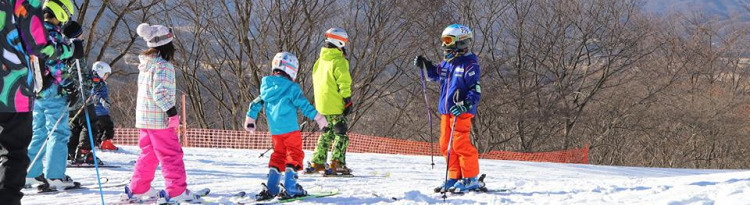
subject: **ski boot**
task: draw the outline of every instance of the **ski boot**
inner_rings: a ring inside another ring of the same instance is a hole
[[[44,174],[42,174],[38,176],[33,178],[26,178],[26,180],[24,188],[31,188],[37,185],[47,184],[48,183],[44,176]]]
[[[99,146],[100,150],[114,151],[118,150],[118,147],[117,147],[113,144],[111,140],[103,140]]]
[[[209,193],[206,192],[205,194],[201,193],[195,193],[191,192],[188,188],[182,194],[172,197],[170,197],[166,190],[163,190],[159,192],[159,198],[157,201],[158,204],[167,204],[196,203],[202,203],[204,199],[201,199],[201,197]]]
[[[446,181],[444,181],[442,185],[434,188],[434,192],[436,193],[440,193],[449,191],[459,180],[457,179],[449,179]]]
[[[147,200],[152,199],[158,198],[159,196],[159,191],[158,191],[152,187],[144,193],[140,194],[137,194],[133,193],[129,186],[125,186],[125,193],[121,195],[121,201],[125,202],[134,203],[142,203]]]
[[[256,195],[256,200],[259,201],[265,200],[269,200],[274,198],[279,194],[280,190],[279,186],[281,175],[277,168],[273,167],[271,167],[269,171],[267,183],[262,183],[262,184],[264,188],[261,192]]]
[[[463,193],[469,191],[475,191],[479,190],[485,186],[484,182],[480,181],[477,177],[473,177],[469,178],[464,178],[456,183],[454,185],[450,190],[453,193]]]
[[[307,162],[308,164],[307,168],[306,168],[304,173],[307,174],[319,173],[319,172],[327,170],[326,169],[326,165],[324,164],[319,164]]]
[[[307,192],[304,190],[302,186],[297,183],[298,176],[294,168],[290,166],[288,166],[287,168],[286,166],[285,176],[284,189],[285,190],[280,193],[279,194],[279,198],[284,199],[294,198],[298,197],[307,196]]]
[[[64,178],[56,179],[46,179],[47,183],[41,185],[37,187],[39,192],[46,192],[71,189],[80,188],[80,183],[73,181],[70,177],[66,175]]]
[[[92,165],[95,163],[94,156],[91,150],[81,149],[79,149],[76,158],[73,162],[74,165],[78,165],[83,164]],[[103,163],[97,156],[96,160],[98,163],[98,165],[103,165]]]
[[[351,169],[347,168],[344,164],[339,161],[335,160],[333,160],[330,165],[329,170],[328,168],[325,172],[325,175],[351,175]]]

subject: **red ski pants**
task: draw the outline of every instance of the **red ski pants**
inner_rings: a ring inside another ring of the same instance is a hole
[[[448,170],[449,178],[456,179],[476,177],[479,172],[478,153],[471,141],[470,132],[472,124],[471,120],[474,115],[469,113],[465,113],[458,116],[456,121],[450,155],[445,158],[448,160]],[[443,155],[446,157],[452,128],[453,121],[456,117],[449,114],[441,115],[440,132],[440,148]]]
[[[302,170],[303,166],[304,154],[302,147],[301,133],[297,131],[287,133],[278,135],[272,135],[272,139],[274,147],[270,158],[269,167],[275,167],[281,172],[285,171],[286,166],[291,166],[296,168],[296,170]]]

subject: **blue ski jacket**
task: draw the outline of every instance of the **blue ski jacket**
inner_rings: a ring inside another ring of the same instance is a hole
[[[299,126],[297,122],[297,109],[299,109],[303,115],[313,120],[318,113],[303,94],[299,85],[284,77],[277,75],[271,75],[263,78],[261,83],[260,96],[251,102],[246,116],[257,119],[259,113],[261,108],[265,108],[265,114],[268,122],[269,130],[272,135],[277,135],[300,130]]]
[[[109,108],[111,104],[109,100],[108,93],[108,87],[105,81],[99,81],[94,84],[93,93],[93,98],[95,106],[95,111],[97,116],[100,116],[109,115]]]
[[[478,59],[476,55],[471,52],[463,56],[457,57],[450,61],[443,61],[437,65],[426,65],[427,76],[430,81],[440,81],[440,96],[438,110],[440,114],[451,114],[450,109],[458,102],[462,101],[466,104],[471,105],[471,109],[467,112],[476,115],[477,106],[481,97],[480,78],[480,67],[478,63]]]

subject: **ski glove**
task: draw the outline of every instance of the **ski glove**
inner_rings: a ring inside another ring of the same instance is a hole
[[[79,39],[71,39],[71,42],[73,46],[73,54],[71,58],[74,59],[80,59],[84,57],[83,42],[83,40]]]
[[[454,106],[453,105],[450,109],[451,114],[454,116],[459,116],[459,115],[467,112],[471,109],[471,105],[469,104],[464,104],[464,102],[463,101],[459,101],[461,102],[457,102]]]
[[[72,20],[67,22],[62,26],[62,32],[65,37],[70,38],[78,38],[83,32],[81,25],[77,22]]]
[[[99,100],[102,105],[105,109],[110,109],[111,104],[104,99],[105,98],[100,98],[100,100]]]
[[[256,129],[255,122],[255,120],[254,119],[250,117],[246,117],[246,119],[244,125],[245,130],[249,132],[254,133]]]
[[[320,114],[316,114],[315,118],[314,119],[318,125],[319,129],[321,130],[328,126],[328,123],[325,117]]]
[[[433,64],[432,62],[423,56],[421,55],[417,56],[416,56],[413,63],[414,63],[415,66],[421,69],[423,65],[427,67],[432,66]]]
[[[343,115],[346,116],[351,112],[351,108],[353,104],[351,101],[350,97],[348,97],[343,99],[344,103],[344,108]]]

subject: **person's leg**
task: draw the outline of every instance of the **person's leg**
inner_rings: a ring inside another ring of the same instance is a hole
[[[52,98],[47,101],[47,108],[45,112],[47,128],[48,130],[52,131],[47,147],[45,155],[46,161],[44,168],[45,176],[48,179],[64,179],[66,175],[68,147],[71,133],[70,126],[65,120],[69,119],[69,114],[66,99],[64,98]],[[58,119],[62,119],[56,126],[55,125]]]
[[[451,136],[452,127],[454,118],[450,115],[441,115],[440,132],[441,133],[439,141],[440,141],[440,148],[442,153],[446,158],[448,162],[448,174],[450,179],[461,179],[461,173],[460,164],[458,160],[458,156],[455,152],[455,148],[451,147],[450,155],[448,153],[449,143]],[[455,135],[454,138],[455,141]]]
[[[45,110],[43,106],[44,102],[43,100],[36,100],[34,104],[34,109],[32,115],[33,118],[32,127],[33,132],[31,141],[28,147],[27,152],[30,163],[32,163],[28,169],[27,178],[33,178],[42,175],[43,167],[43,159],[47,149],[41,149],[43,144],[47,141],[48,136],[47,123],[46,115],[44,114]],[[36,158],[35,162],[32,161]]]
[[[82,130],[82,127],[80,122],[80,118],[75,116],[78,110],[73,110],[75,111],[70,111],[69,116],[73,117],[74,118],[70,118],[71,123],[70,124],[71,130],[71,134],[68,145],[68,152],[69,160],[75,160],[77,156],[77,149],[79,142],[79,137]]]
[[[24,187],[26,175],[26,168],[28,167],[30,160],[28,156],[27,151],[32,135],[32,113],[27,112],[25,113],[0,113],[0,126],[3,130],[0,130],[0,199],[3,199],[4,203],[11,205],[20,205],[23,194],[20,190]]]
[[[332,122],[333,132],[335,136],[332,154],[331,158],[333,163],[331,164],[336,164],[337,168],[346,168],[346,152],[349,143],[349,139],[347,134],[348,130],[348,126],[346,118],[342,115],[333,115],[329,121]]]
[[[313,154],[312,163],[318,165],[322,165],[326,163],[328,151],[331,146],[331,142],[335,135],[333,130],[330,125],[331,121],[330,122],[329,116],[325,116],[329,123],[329,126],[324,128],[321,136],[319,136],[317,144]]]
[[[82,129],[78,136],[79,143],[78,144],[78,149],[90,151],[94,147],[91,147],[91,138],[88,131],[91,130],[93,135],[97,131],[95,128],[96,119],[95,110],[93,105],[89,105],[85,107],[86,111],[83,111],[81,115],[80,121]],[[89,120],[87,123],[86,115],[88,115]],[[89,122],[93,126],[89,127]]]
[[[474,116],[472,114],[464,113],[458,117],[458,119],[455,128],[454,140],[453,145],[455,154],[457,155],[461,170],[462,178],[472,178],[477,177],[479,172],[478,151],[472,143],[470,136],[470,132],[472,124],[471,120]]]
[[[156,154],[151,143],[150,130],[146,129],[140,129],[139,142],[139,146],[141,150],[139,157],[136,162],[134,169],[133,174],[129,188],[135,194],[141,194],[147,192],[151,187],[151,182],[153,181],[155,172],[159,164]]]
[[[171,198],[184,193],[187,187],[186,180],[186,175],[183,158],[183,152],[175,129],[171,128],[166,129],[152,130],[153,135],[151,136],[151,140],[158,159],[162,166],[162,174],[165,180],[165,189]]]
[[[286,152],[286,145],[284,139],[286,138],[286,134],[282,134],[280,135],[272,135],[273,149],[273,153],[271,154],[268,166],[269,168],[272,167],[276,168],[279,172],[284,172],[285,170],[285,165],[287,153]]]
[[[98,119],[99,118],[97,122],[100,126],[99,128],[99,132],[103,134],[100,135],[100,139],[105,140],[109,140],[113,139],[114,135],[114,124],[109,115],[104,115],[102,116],[98,116]]]
[[[285,144],[285,165],[288,167],[294,167],[295,171],[303,169],[304,151],[302,149],[302,145],[301,134],[299,131],[296,131],[285,134],[285,138],[283,140],[283,144]]]

